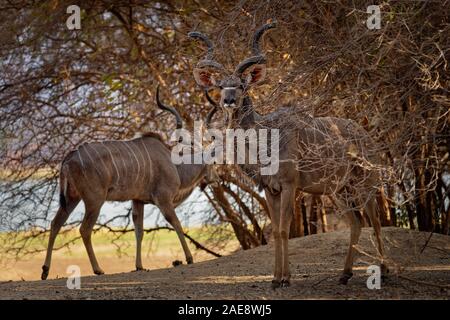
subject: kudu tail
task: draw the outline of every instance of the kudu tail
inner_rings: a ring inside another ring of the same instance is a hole
[[[59,199],[59,203],[61,208],[65,210],[66,210],[66,204],[67,206],[66,200],[64,194],[65,193],[60,192]]]
[[[67,210],[67,197],[68,183],[64,168],[64,166],[61,166],[60,179],[60,187],[59,202],[60,206],[63,210]]]

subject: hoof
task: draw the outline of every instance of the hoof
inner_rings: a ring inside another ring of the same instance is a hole
[[[104,271],[100,269],[101,270],[94,270],[94,274],[99,275],[103,275],[105,272]]]
[[[142,271],[146,271],[148,270],[142,267],[136,267],[136,269],[132,271],[137,271],[135,272]]]
[[[281,281],[275,279],[273,280],[272,280],[271,284],[271,288],[275,290],[276,289],[280,287],[281,287]]]
[[[189,258],[188,260],[187,258],[187,264],[193,264],[194,263],[193,258]]]
[[[42,265],[42,271],[43,269],[41,276],[41,280],[46,280],[48,276],[49,272],[49,267],[48,267],[44,265],[43,267]]]
[[[353,273],[349,272],[351,273],[343,273],[339,280],[339,283],[343,285],[347,285],[348,281],[353,275]]]
[[[172,262],[173,267],[176,267],[183,264],[183,262],[179,260],[176,260]]]
[[[282,288],[284,287],[288,288],[286,287],[290,287],[290,280],[286,279],[282,279],[281,282],[280,288],[281,286]]]

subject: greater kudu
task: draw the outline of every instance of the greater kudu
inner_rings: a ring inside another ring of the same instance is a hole
[[[293,214],[296,189],[315,195],[333,195],[338,207],[348,215],[351,220],[351,240],[340,282],[344,284],[351,278],[356,246],[361,233],[362,217],[358,208],[364,208],[374,228],[381,261],[381,269],[383,274],[388,271],[383,262],[383,244],[379,219],[376,210],[375,194],[378,190],[380,180],[378,170],[371,170],[377,162],[377,157],[373,151],[374,142],[365,130],[352,120],[329,117],[313,117],[293,107],[280,107],[277,111],[263,116],[257,113],[254,109],[248,92],[251,87],[262,82],[266,73],[266,57],[261,51],[259,42],[265,31],[275,27],[275,22],[263,26],[255,32],[252,44],[252,56],[242,61],[232,74],[228,74],[222,64],[213,60],[213,45],[206,35],[198,32],[191,32],[188,36],[204,41],[208,48],[206,57],[198,62],[193,73],[198,84],[204,88],[219,88],[221,93],[220,106],[227,118],[228,127],[239,127],[245,129],[275,128],[279,130],[279,170],[276,174],[263,176],[256,165],[241,165],[242,169],[256,181],[264,190],[269,208],[275,245],[275,265],[272,286],[276,288],[290,285],[288,242],[291,218]],[[221,74],[219,79],[214,77],[217,71]],[[327,163],[330,158],[334,160]]]
[[[189,196],[204,177],[209,183],[217,179],[213,166],[202,164],[183,164],[175,165],[171,160],[171,150],[157,133],[149,132],[136,139],[119,141],[120,140],[85,143],[69,153],[61,163],[60,178],[60,206],[51,224],[50,236],[41,278],[45,280],[48,275],[55,238],[63,225],[79,202],[83,200],[85,207],[85,214],[80,228],[80,232],[90,260],[94,273],[98,275],[105,273],[100,267],[95,256],[91,241],[91,234],[100,212],[101,207],[105,201],[125,201],[132,200],[132,214],[135,227],[136,247],[136,270],[142,270],[141,249],[143,234],[143,222],[144,204],[154,204],[159,208],[165,218],[176,231],[184,251],[188,265],[193,263],[193,258],[185,239],[182,227],[174,209]],[[176,119],[177,129],[181,129],[183,125],[182,119],[177,110],[172,107],[164,105],[160,100],[158,87],[156,97],[158,107],[173,114]],[[207,95],[209,102],[213,101]]]

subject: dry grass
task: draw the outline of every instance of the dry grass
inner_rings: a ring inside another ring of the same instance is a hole
[[[99,263],[107,274],[133,271],[135,267],[135,250],[134,233],[127,233],[119,239],[114,239],[113,235],[103,230],[93,234],[93,244]],[[152,269],[171,267],[174,260],[186,261],[178,239],[175,233],[167,230],[162,230],[145,236],[143,243],[143,263],[145,268]],[[83,276],[93,275],[87,254],[81,239],[77,239],[71,246],[54,251],[52,259],[50,278],[67,277],[66,269],[70,265],[78,265]],[[2,267],[0,273],[0,281],[17,280],[40,280],[41,269],[45,256],[45,252],[41,252],[22,258],[17,261],[11,259],[2,261]],[[203,251],[197,249],[188,241],[192,253],[194,257],[194,261],[198,262],[212,259],[214,257]],[[58,237],[56,246],[78,236],[78,231],[73,230]],[[230,241],[229,246],[224,250],[208,246],[210,248],[223,254],[228,254],[239,247],[236,241]],[[200,233],[202,229],[192,229],[187,231],[200,241],[205,240]],[[37,240],[29,245],[29,249],[40,249],[47,243]]]

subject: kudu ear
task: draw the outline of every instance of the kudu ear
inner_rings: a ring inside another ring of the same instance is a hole
[[[216,81],[213,74],[209,69],[205,68],[194,68],[193,74],[196,81],[199,85],[205,88],[209,88],[214,86],[216,85]]]
[[[266,65],[264,64],[256,64],[248,69],[246,78],[245,79],[247,85],[255,85],[260,83],[264,81],[266,76]]]

